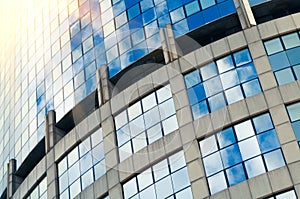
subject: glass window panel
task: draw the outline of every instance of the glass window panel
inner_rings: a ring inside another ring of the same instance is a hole
[[[209,97],[216,94],[217,93],[221,92],[223,89],[220,78],[219,76],[212,78],[204,82],[204,86],[207,97]]]
[[[293,66],[293,70],[296,76],[296,79],[299,80],[300,78],[300,65],[295,65],[297,66]]]
[[[128,15],[128,19],[130,20],[134,18],[140,14],[140,8],[138,2],[137,4],[133,6],[127,10]]]
[[[189,88],[187,92],[188,92],[188,97],[191,105],[193,105],[198,102],[204,100],[206,97],[205,91],[203,85],[204,84],[199,84],[191,88]]]
[[[129,198],[137,193],[138,189],[137,191],[137,187],[136,178],[134,178],[132,179],[123,185],[123,189],[124,195],[125,198]]]
[[[248,159],[258,155],[261,154],[258,142],[255,136],[251,138],[247,139],[238,143],[242,157],[244,161]]]
[[[242,162],[242,159],[239,148],[237,144],[234,144],[234,145],[227,147],[220,151],[224,167],[227,168],[232,166],[238,163]]]
[[[281,167],[285,165],[285,163],[282,153],[280,149],[276,150],[266,154],[264,154],[264,157],[268,171],[270,171]]]
[[[285,51],[283,52],[282,52],[269,56],[269,60],[272,67],[273,71],[277,71],[278,70],[283,69],[290,66],[290,64],[287,56]]]
[[[173,100],[172,98],[168,100],[159,105],[159,111],[161,119],[162,120],[166,119],[167,118],[176,113]]]
[[[74,148],[68,155],[68,163],[69,167],[75,163],[77,160],[78,162],[79,156],[78,151],[78,147]]]
[[[213,154],[204,158],[203,157],[203,162],[205,169],[206,175],[209,176],[218,172],[222,170],[223,168],[221,159],[220,154],[221,153],[217,152]]]
[[[162,137],[162,129],[161,124],[158,124],[154,126],[147,130],[147,136],[149,144],[150,144]]]
[[[80,177],[80,171],[79,162],[75,163],[71,168],[70,167],[68,171],[69,179],[69,184],[71,184],[77,179]]]
[[[91,145],[90,138],[85,139],[79,146],[79,150],[80,156],[81,157],[91,150]]]
[[[153,170],[154,176],[155,181],[157,181],[161,179],[169,174],[169,169],[167,159],[166,159],[162,161],[153,166]]]
[[[91,139],[92,147],[94,147],[98,144],[103,141],[102,132],[102,128],[99,129],[94,133],[91,135]]]
[[[172,179],[173,186],[174,192],[176,192],[190,185],[189,177],[188,174],[187,169],[186,167],[176,172],[171,175]]]
[[[235,125],[234,127],[237,137],[239,141],[244,139],[250,137],[255,134],[254,131],[252,124],[250,120],[249,120],[247,121],[246,121],[242,123]]]
[[[298,122],[293,122],[292,125],[294,131],[296,136],[297,140],[300,141],[300,121],[296,121]]]
[[[192,107],[192,111],[194,119],[200,118],[201,117],[209,113],[208,108],[208,104],[207,106],[206,100],[203,101],[193,106]]]
[[[263,162],[261,156],[258,156],[258,157],[248,160],[250,161],[245,162],[245,165],[248,177],[251,178],[259,175],[266,172],[265,171],[265,170]]]
[[[246,177],[244,169],[242,164],[239,164],[226,170],[227,178],[228,178],[229,186],[233,186],[237,184],[246,180]]]
[[[227,185],[225,177],[223,172],[221,172],[213,176],[208,178],[207,180],[208,180],[209,187],[211,194],[217,193],[218,192],[228,187],[227,186]]]
[[[140,3],[142,11],[143,12],[149,9],[154,7],[153,2],[153,0],[142,0]]]
[[[294,104],[287,106],[287,108],[290,118],[292,122],[300,119],[300,103],[295,103],[297,104]]]
[[[178,125],[176,115],[173,116],[163,121],[162,123],[164,134],[165,135],[166,135],[174,131],[174,130],[178,129]]]
[[[144,189],[150,185],[153,184],[153,181],[151,168],[146,170],[145,171],[137,176],[138,183],[139,189],[139,190],[143,190]]]
[[[67,158],[66,157],[60,161],[58,165],[58,175],[61,176],[67,169]]]
[[[145,130],[145,127],[143,115],[140,116],[129,123],[131,135],[131,137],[134,137],[140,133]]]
[[[117,131],[117,136],[118,146],[121,146],[122,145],[130,140],[130,134],[129,125],[125,125],[125,126],[118,130]]]
[[[236,70],[232,70],[230,71],[229,71],[220,75],[221,81],[224,89],[226,89],[230,88],[239,84],[239,80],[238,75]]]
[[[299,56],[300,52],[300,47],[298,47],[296,48],[290,49],[286,51],[289,61],[289,62],[291,65],[300,64],[300,60]]]
[[[137,117],[138,116],[142,114],[141,104],[140,101],[134,104],[128,108],[128,116],[130,121]]]
[[[127,115],[126,110],[116,116],[115,117],[115,121],[116,129],[118,129],[127,123],[128,123]]]
[[[262,154],[263,153],[273,150],[280,147],[280,144],[278,140],[277,135],[274,129],[267,132],[261,134],[257,136],[257,137]]]
[[[62,199],[69,199],[70,198],[69,194],[69,190],[64,191],[62,194],[61,194],[59,198]]]
[[[220,148],[223,148],[230,145],[237,142],[236,141],[235,135],[231,126],[230,128],[228,128],[224,130],[217,134],[217,137]],[[211,146],[210,144],[209,146]]]
[[[175,9],[182,5],[182,1],[181,0],[177,1],[171,0],[166,0],[167,4],[167,8],[168,7],[170,11]],[[156,4],[157,6],[157,3]]]
[[[225,98],[223,94],[224,93],[220,93],[218,94],[213,96],[208,99],[208,101],[210,108],[211,112],[215,111],[222,108],[226,106],[226,103]]]
[[[269,41],[265,42],[264,43],[268,56],[269,55],[282,51],[283,51],[283,47],[279,38],[275,38],[277,39],[273,39]]]
[[[77,180],[77,181],[73,183],[70,187],[70,197],[73,198],[79,194],[81,192],[80,179]]]
[[[182,151],[179,152],[173,155],[168,158],[170,162],[171,173],[172,172],[173,172],[185,166],[186,166],[186,161],[185,163],[184,155]]]
[[[233,54],[234,59],[236,66],[238,66],[243,65],[252,61],[250,54],[248,49],[244,49],[246,50],[243,50]]]
[[[254,118],[253,121],[256,131],[257,135],[258,134],[260,133],[271,129],[274,128],[274,127],[269,114],[267,113],[268,114],[264,114]]]
[[[68,176],[68,172],[65,173],[61,176],[59,178],[59,189],[60,193],[64,191],[68,186],[69,185]]]
[[[156,93],[153,93],[144,98],[142,100],[143,111],[145,112],[149,110],[155,106],[157,105],[155,94]]]
[[[295,81],[295,79],[292,72],[291,68],[286,68],[286,69],[275,72],[276,79],[278,83],[278,85],[282,85]]]
[[[158,100],[158,103],[160,103],[172,97],[171,88],[170,90],[170,85],[168,85],[156,91]]]
[[[105,160],[103,160],[94,166],[95,180],[96,180],[98,179],[106,173],[106,167]]]
[[[121,147],[120,146],[119,151],[120,161],[126,160],[125,159],[132,155],[132,153],[131,142],[129,142],[127,143]]]
[[[244,83],[242,86],[246,97],[250,97],[255,95],[261,92],[261,89],[258,79],[254,79],[254,80]]]
[[[195,13],[200,11],[200,7],[198,1],[197,0],[190,3],[185,5],[186,15],[189,16]]]
[[[216,136],[211,136],[199,142],[201,151],[202,157],[204,157],[217,151],[218,150],[217,143],[215,137]]]
[[[200,83],[201,83],[200,75],[198,70],[195,70],[195,71],[188,74],[184,76],[185,81],[187,89],[188,88],[190,88]]]
[[[165,198],[173,193],[172,186],[171,178],[172,177],[168,176],[167,177],[161,180],[156,183],[155,184],[157,196],[157,198]]]
[[[92,159],[91,153],[88,153],[80,159],[80,168],[81,174],[85,173],[87,170],[91,168],[93,164]]]
[[[127,21],[127,17],[126,12],[124,12],[116,17],[115,18],[116,28],[118,28],[125,24]]]
[[[200,68],[201,75],[203,79],[204,82],[206,80],[217,75],[218,73],[216,65],[213,61],[212,63],[206,65]]]
[[[144,112],[145,124],[147,129],[160,122],[160,117],[158,107],[154,107],[156,108],[153,108],[145,113]],[[172,99],[173,107],[174,108],[174,104]],[[171,114],[174,114],[175,112],[175,109],[174,111],[174,113]]]
[[[297,199],[297,197],[294,190],[291,190],[291,191],[277,195],[276,198],[277,199]]]
[[[243,83],[252,79],[256,78],[257,76],[255,68],[253,64],[254,63],[251,63],[244,66],[240,66],[242,67],[237,68],[238,75],[241,83]]]
[[[143,41],[144,39],[145,41],[145,36],[144,29],[140,29],[136,31],[137,32],[132,33],[131,38],[132,36],[132,40],[133,46],[134,46]]]
[[[141,192],[140,192],[139,196],[140,194],[140,198],[145,199],[152,199],[156,198],[156,192],[154,186],[155,185],[151,185],[151,186]]]
[[[189,187],[185,189],[176,194],[176,199],[184,199],[193,198],[192,192],[190,187]]]
[[[133,148],[134,152],[136,152],[145,147],[146,145],[147,147],[146,136],[145,132],[144,132],[134,138],[132,140]]]
[[[154,8],[149,9],[148,11],[144,12],[142,16],[143,18],[143,24],[145,25],[151,22],[157,18],[156,15]]]
[[[286,49],[292,48],[300,45],[300,42],[299,37],[297,32],[283,36],[282,37],[283,42]]]
[[[129,50],[132,46],[131,45],[131,41],[130,37],[128,37],[118,43],[119,47],[119,51],[121,55],[122,54]]]
[[[94,148],[93,148],[92,152],[93,164],[95,164],[104,158],[104,152],[103,143],[101,143],[98,145]]]
[[[235,86],[237,87],[234,87],[226,91],[225,92],[226,97],[228,104],[231,104],[241,100],[245,98],[244,97],[240,86]]]
[[[223,58],[216,61],[217,66],[220,74],[221,73],[222,73],[234,68],[235,67],[233,63],[232,57],[230,55],[228,56]]]
[[[94,180],[93,177],[93,169],[91,169],[87,172],[81,177],[82,181],[82,188],[83,190],[91,184],[92,184]]]
[[[205,9],[212,6],[216,4],[215,1],[216,0],[200,0],[201,5],[202,9]]]

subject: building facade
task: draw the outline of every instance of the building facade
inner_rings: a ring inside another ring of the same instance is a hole
[[[58,0],[3,3],[8,11],[0,17],[11,16],[2,26],[8,29],[2,37],[1,48],[6,49],[1,53],[0,90],[0,150],[0,198],[177,198],[299,198],[300,192],[300,2],[287,0]]]

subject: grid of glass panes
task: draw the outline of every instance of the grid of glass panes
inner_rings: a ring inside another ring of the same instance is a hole
[[[271,66],[276,78],[278,85],[286,84],[296,80],[300,79],[300,45],[299,32],[295,32],[290,34],[289,34],[264,42],[265,49],[266,49]]]
[[[195,119],[233,103],[261,92],[261,89],[257,74],[248,49],[244,49],[208,64],[195,71],[191,72],[184,76],[189,100],[194,118]]]
[[[191,190],[190,183],[183,151],[181,151],[161,161],[150,168],[139,174],[124,184],[123,183],[123,188],[124,198],[127,199],[131,198],[132,199],[142,198],[143,199],[152,199],[171,198],[182,199],[193,198]]]
[[[285,165],[285,161],[283,156],[278,138],[271,119],[269,113],[266,113],[233,126],[225,129],[220,132],[205,139],[199,142],[208,183],[211,194],[215,193],[253,177],[272,170],[276,169]]]
[[[235,13],[236,9],[232,0],[192,0],[188,1],[176,0],[118,0],[114,1],[108,0],[101,0],[100,4],[102,15],[102,20],[106,58],[109,69],[109,76],[111,77],[137,60],[161,46],[160,38],[158,30],[167,24],[171,24],[176,37],[187,33],[199,27],[225,16]]]
[[[36,187],[30,194],[27,198],[28,199],[47,199],[47,178],[45,177]]]
[[[299,145],[300,147],[300,102],[299,102],[287,106],[287,110],[290,118],[295,135]]]
[[[58,163],[59,187],[59,193],[61,199],[66,199],[73,198],[88,186],[103,175],[106,171],[105,161],[104,156],[103,141],[102,136],[102,129],[99,129],[76,147],[63,159]]]
[[[296,190],[289,190],[291,191],[287,191],[283,193],[274,195],[274,196],[266,198],[267,199],[298,199],[296,194],[295,191]]]
[[[117,142],[118,144],[120,161],[125,159],[134,153],[138,151],[149,144],[166,135],[172,132],[178,128],[178,126],[174,104],[170,88],[170,84],[162,88],[161,88],[147,96],[142,99],[129,107],[114,118],[115,120]]]

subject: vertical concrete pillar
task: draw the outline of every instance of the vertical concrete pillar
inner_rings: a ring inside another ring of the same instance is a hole
[[[48,153],[54,146],[65,134],[65,132],[60,129],[56,127],[56,114],[54,110],[51,110],[46,116],[45,120],[46,122],[46,138],[45,136],[46,142],[46,153]]]
[[[47,198],[50,199],[58,199],[59,197],[59,192],[58,175],[57,166],[55,162],[54,154],[54,150],[51,150],[51,151],[47,153],[46,160],[46,165],[47,171],[46,169],[47,177]]]
[[[7,165],[8,169],[6,170],[8,171],[7,178],[7,199],[13,198],[12,197],[13,195],[17,189],[23,181],[24,179],[21,177],[15,174],[16,170],[16,161],[15,159],[11,159]]]
[[[104,104],[108,101],[110,100],[110,96],[111,92],[110,93],[111,86],[109,80],[108,68],[107,65],[103,65],[98,69],[97,70],[97,74],[96,72],[97,78],[97,82],[98,94],[99,106],[103,105]]]
[[[256,22],[252,11],[248,0],[234,0],[235,8],[236,6],[238,16],[242,27],[242,29],[246,29],[256,25]]]
[[[181,55],[180,51],[177,45],[176,44],[174,33],[170,24],[169,24],[165,27],[167,28],[161,28],[160,31],[160,36],[162,44],[162,46],[165,62],[167,64],[174,61],[174,60],[178,59]]]

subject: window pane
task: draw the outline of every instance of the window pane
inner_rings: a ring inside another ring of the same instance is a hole
[[[217,193],[218,192],[226,188],[227,188],[227,186],[224,174],[225,173],[221,172],[217,174],[209,178],[208,177],[208,182],[211,194]]]
[[[256,137],[252,137],[252,138],[247,139],[238,143],[242,157],[244,161],[248,159],[258,155],[261,154],[260,150]]]
[[[161,120],[163,120],[167,118],[176,113],[174,105],[173,99],[170,99],[166,101],[159,105],[159,109]]]
[[[186,5],[185,4],[185,8],[187,16],[189,16],[199,11],[200,11],[200,7],[198,1],[194,1],[190,3]]]
[[[204,157],[212,153],[213,153],[218,150],[217,144],[216,141],[215,136],[210,136],[210,137],[203,140],[199,142],[200,144],[200,148],[202,155],[202,157]]]
[[[82,177],[82,188],[83,190],[91,184],[92,184],[94,180],[93,177],[93,171],[91,168],[89,171],[85,173]]]
[[[261,134],[257,136],[257,137],[262,154],[263,153],[273,150],[280,147],[280,144],[278,140],[277,135],[274,129],[267,132]]]
[[[172,179],[174,192],[176,192],[190,185],[189,177],[188,174],[187,169],[186,167],[172,174]]]
[[[161,124],[158,124],[154,126],[147,130],[147,136],[149,144],[152,143],[162,137],[162,129]]]
[[[115,117],[115,121],[116,129],[118,129],[127,123],[128,123],[127,115],[126,110],[116,116]]]
[[[231,56],[230,55],[228,56],[223,58],[216,61],[216,63],[218,67],[219,73],[222,73],[229,70],[234,68],[234,66],[233,61]]]
[[[217,152],[213,154],[204,158],[203,157],[203,162],[205,169],[207,177],[208,176],[209,176],[218,172],[219,171],[221,171],[223,169],[222,164],[221,158],[219,152]]]
[[[232,70],[230,71],[229,71],[220,75],[221,81],[224,89],[226,89],[230,88],[239,84],[239,80],[238,75],[236,70]]]
[[[287,108],[290,118],[292,122],[300,119],[300,103],[295,103],[297,104],[294,104],[287,106]]]
[[[242,162],[242,159],[239,148],[237,144],[234,144],[234,145],[227,147],[220,151],[222,159],[224,166],[224,168],[227,168],[232,166],[238,163]]]
[[[230,128],[228,128],[224,130],[217,134],[218,141],[221,149],[222,148],[223,148],[230,145],[234,143],[236,143],[236,139],[232,128],[231,126]]]
[[[255,134],[250,120],[246,121],[242,123],[235,125],[234,127],[237,137],[239,141],[249,137]]]
[[[284,159],[282,153],[280,149],[279,149],[275,151],[273,151],[264,155],[264,157],[267,167],[268,171],[270,171],[281,167],[285,165]]]
[[[157,164],[153,166],[154,177],[155,181],[157,181],[168,175],[169,173],[168,163],[167,160],[164,160],[162,161]]]
[[[172,172],[173,172],[185,166],[186,166],[186,165],[183,152],[181,152],[183,151],[179,152],[173,155],[168,158],[170,162],[171,173]]]
[[[237,68],[238,75],[241,83],[243,83],[247,81],[251,80],[257,77],[256,71],[254,66],[253,63],[251,63],[244,66],[240,66],[242,67]]]
[[[157,198],[165,198],[170,195],[171,195],[173,191],[172,192],[172,188],[171,177],[169,176],[161,180],[156,183],[155,184],[157,196]]]
[[[117,131],[117,136],[118,146],[121,146],[122,145],[130,140],[130,136],[129,125],[125,125],[125,126],[118,130]]]
[[[166,135],[172,132],[177,129],[178,129],[178,125],[176,115],[173,116],[163,121],[162,124],[164,132],[164,135]]]
[[[70,187],[70,197],[73,198],[81,192],[80,179],[77,180],[77,181],[73,183]]]
[[[195,70],[195,71],[188,74],[184,76],[185,81],[187,89],[188,88],[190,88],[200,83],[201,83],[200,75],[198,70]]]
[[[145,199],[152,199],[156,198],[156,192],[154,186],[154,185],[151,186],[141,192],[140,192],[139,196],[140,194],[140,198]]]
[[[244,49],[246,50],[243,50],[233,54],[234,59],[236,66],[238,66],[243,65],[252,61],[250,54],[248,49]]]
[[[203,85],[204,84],[199,84],[195,86],[189,89],[188,89],[187,93],[188,91],[188,97],[191,105],[193,105],[198,102],[204,100],[206,97],[205,91]]]
[[[158,101],[158,103],[160,103],[172,97],[170,86],[169,84],[168,86],[166,86],[162,88],[157,91],[156,90]]]
[[[211,112],[215,111],[222,108],[226,106],[226,103],[225,98],[223,94],[224,93],[220,93],[218,94],[213,96],[208,99],[209,104]]]
[[[237,184],[246,180],[246,177],[244,169],[242,164],[238,164],[240,165],[237,165],[226,170],[227,178],[228,176],[229,185],[232,186],[236,185]]]
[[[132,140],[133,147],[134,153],[138,151],[146,146],[147,146],[146,139],[146,135],[144,131],[143,133],[142,133],[134,138]]]
[[[145,171],[137,176],[138,183],[139,189],[139,190],[143,190],[144,189],[150,185],[153,184],[153,181],[151,168],[146,170]]]
[[[277,39],[273,39],[269,41],[265,42],[264,43],[268,56],[269,55],[282,51],[283,49],[282,45],[279,38],[275,38]]]
[[[138,116],[142,114],[141,105],[141,104],[142,103],[138,102],[128,108],[128,112],[129,120],[132,120]]]
[[[267,113],[268,114],[264,114],[260,116],[254,118],[253,121],[256,131],[257,135],[258,134],[260,133],[271,129],[274,128],[274,127],[269,114]]]
[[[134,178],[132,179],[123,185],[124,197],[127,198],[128,198],[136,194],[137,192],[137,187],[136,178]]]
[[[145,130],[145,127],[143,115],[140,116],[129,123],[131,135],[131,137],[134,137],[140,133]]]
[[[205,9],[214,5],[215,5],[215,0],[200,0],[201,5],[202,9]]]
[[[200,118],[201,117],[209,113],[207,104],[205,100],[201,102],[192,106],[192,111],[194,119]]]
[[[184,13],[183,7],[181,7],[171,12],[170,13],[171,19],[173,24],[183,19],[184,19],[185,16]]]
[[[176,199],[184,199],[193,198],[192,192],[190,187],[189,187],[185,189],[176,194]]]
[[[230,89],[226,91],[225,92],[226,97],[228,104],[231,104],[241,100],[245,98],[244,97],[240,86],[236,86],[236,87]]]
[[[297,197],[294,190],[291,191],[277,195],[276,198],[277,199],[297,199]]]
[[[147,129],[160,122],[160,117],[158,107],[156,107],[152,109],[145,113],[144,112],[145,125]],[[174,104],[172,99],[172,102],[171,102],[174,109]],[[171,114],[174,114],[175,113],[175,109],[174,111],[173,109],[174,113]],[[162,108],[164,108],[163,106]]]
[[[156,93],[151,93],[153,94],[146,96],[148,97],[143,98],[142,101],[143,111],[145,112],[151,109],[152,108],[157,105],[155,94]]]
[[[282,39],[286,49],[292,48],[300,45],[300,42],[299,37],[297,32],[295,33],[290,34],[283,36],[282,35]]]
[[[132,155],[132,152],[131,143],[129,142],[127,143],[121,147],[120,146],[119,151],[120,161],[122,161],[131,155]]]
[[[220,77],[215,77],[213,78],[208,80],[204,82],[204,86],[207,97],[209,97],[216,94],[217,93],[221,92],[223,89],[220,79]]]
[[[85,173],[87,170],[91,168],[93,164],[92,159],[91,153],[88,153],[80,159],[80,168],[81,174]]]
[[[286,68],[286,69],[275,72],[276,79],[278,83],[278,85],[282,85],[295,81],[295,79],[292,73],[292,72],[291,68]]]
[[[288,58],[286,54],[286,52],[282,52],[269,56],[269,60],[272,67],[273,71],[275,71],[286,68],[286,67],[290,66],[290,64]]]
[[[258,157],[248,160],[250,161],[245,162],[245,165],[248,176],[250,178],[257,176],[265,172],[265,170],[261,156],[258,156]]]
[[[211,63],[200,68],[202,79],[203,77],[203,81],[207,80],[208,79],[217,75],[218,74],[217,69],[217,68],[214,62]]]

